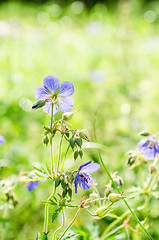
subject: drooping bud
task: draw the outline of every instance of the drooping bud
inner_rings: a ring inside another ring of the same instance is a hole
[[[136,152],[135,151],[131,151],[129,152],[128,153],[128,159],[127,164],[131,166],[134,164],[138,157]]]
[[[123,185],[124,181],[123,180],[120,176],[116,175],[113,177],[113,180],[116,184],[118,186]]]
[[[45,105],[45,101],[43,100],[39,100],[37,101],[33,104],[32,109],[37,109],[43,107]]]
[[[73,116],[74,112],[67,112],[62,115],[62,119],[66,121],[70,120]]]
[[[89,138],[89,134],[87,130],[83,129],[81,131],[80,129],[79,136],[85,140],[89,141],[90,139]]]
[[[139,134],[142,136],[149,136],[153,134],[149,131],[141,131]]]
[[[43,137],[43,143],[47,146],[49,142],[49,140],[48,135],[47,135]]]

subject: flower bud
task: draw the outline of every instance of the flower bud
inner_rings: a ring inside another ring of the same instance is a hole
[[[98,198],[99,197],[98,194],[93,191],[94,192],[89,195],[89,196],[91,200],[94,200]]]
[[[47,135],[43,137],[43,143],[47,145],[46,146],[48,145],[49,141],[49,139]]]
[[[109,194],[108,199],[108,200],[112,202],[112,203],[117,202],[122,198],[120,194],[113,193]]]
[[[32,109],[37,109],[43,107],[45,105],[45,101],[43,100],[39,100],[37,101],[33,104]]]
[[[79,136],[85,140],[89,141],[90,140],[89,137],[89,132],[88,134],[87,130],[84,129],[80,130],[79,135]]]
[[[149,174],[151,174],[156,170],[156,166],[153,164],[152,163],[149,167]]]
[[[106,205],[108,206],[102,206],[96,210],[96,215],[101,218],[104,218],[109,210],[110,205]]]
[[[148,131],[141,131],[139,134],[142,136],[148,136],[152,135],[152,133]]]
[[[66,121],[70,120],[73,116],[74,112],[67,112],[62,115],[62,119]]]
[[[113,180],[116,184],[118,186],[123,185],[124,181],[123,183],[123,179],[119,176],[117,176],[113,178]]]

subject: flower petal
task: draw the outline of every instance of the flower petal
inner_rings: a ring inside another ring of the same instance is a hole
[[[155,157],[157,152],[156,152],[155,148],[150,149],[152,148],[146,148],[144,149],[143,149],[142,153],[145,158],[149,160],[153,160]]]
[[[72,83],[73,82],[67,81],[63,82],[60,86],[60,90],[59,95],[66,97],[67,97],[71,96],[74,92],[74,87]]]
[[[44,87],[54,92],[56,88],[57,89],[59,86],[59,79],[56,77],[51,75],[46,77],[45,77],[43,81],[43,83]]]
[[[30,181],[27,187],[28,191],[30,192],[36,189],[37,189],[38,185],[39,185],[39,181]]]
[[[51,115],[52,109],[52,104],[49,102],[48,101],[45,105],[45,106],[42,107],[43,111],[49,114],[50,115]],[[58,106],[55,104],[54,103],[53,113],[54,117],[58,112]]]
[[[45,87],[41,86],[40,86],[38,87],[37,88],[35,93],[35,97],[39,100],[40,99],[45,99],[49,97],[50,95]]]
[[[74,99],[72,97],[62,98],[59,97],[58,99],[59,101],[59,107],[62,112],[68,112],[73,108],[74,104]]]
[[[75,187],[75,193],[77,193],[77,189],[79,180],[79,172],[78,172],[75,179],[74,183]]]
[[[100,168],[100,165],[98,163],[94,163],[92,164],[87,166],[82,169],[82,172],[89,174],[96,171]]]
[[[93,178],[91,176],[84,173],[83,174],[79,176],[79,186],[83,189],[88,189],[92,186],[93,182]]]
[[[139,141],[138,144],[139,152],[142,152],[143,148],[143,147],[147,147],[149,143],[149,140],[145,139],[143,139]]]
[[[84,167],[92,164],[94,162],[92,161],[86,161],[88,162],[84,162],[79,168],[79,171],[81,171]]]

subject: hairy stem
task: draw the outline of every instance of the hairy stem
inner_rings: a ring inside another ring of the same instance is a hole
[[[64,155],[61,165],[60,171],[61,171],[63,170],[63,166],[67,156],[70,146],[69,144],[65,153],[65,157]]]
[[[151,236],[144,227],[141,223],[140,221],[130,206],[124,198],[123,199],[123,200],[125,204],[130,211],[133,216],[134,217],[136,221],[140,226],[143,230],[147,236],[148,238],[152,240],[153,238]],[[111,173],[110,175],[109,171],[106,166],[102,158],[99,148],[96,149],[98,149],[98,153],[100,161],[104,169],[111,181],[112,181],[113,185],[119,194],[121,194],[121,193],[118,187],[111,176]],[[97,142],[96,133],[96,115],[95,118],[94,133],[96,142]]]
[[[59,238],[58,240],[60,240],[65,234],[68,230],[73,224],[77,217],[81,209],[82,208],[79,208],[76,213],[74,217],[70,223],[66,228],[62,234]]]
[[[57,174],[58,172],[61,160],[61,155],[62,145],[63,135],[61,135],[61,137],[59,147],[59,153],[58,157],[57,170]]]
[[[62,225],[57,229],[56,230],[53,235],[52,240],[56,240],[55,239],[57,232],[58,232],[64,227],[65,221],[65,217],[64,208],[62,208]]]

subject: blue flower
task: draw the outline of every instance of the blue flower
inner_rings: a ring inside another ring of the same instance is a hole
[[[30,181],[27,186],[28,191],[30,192],[36,189],[37,189],[38,185],[39,185],[39,181],[42,182],[48,181],[46,180],[48,179],[37,180],[37,181],[33,179],[33,181]],[[37,175],[34,173],[33,172],[30,176],[34,178],[37,178]],[[41,177],[46,177],[46,175],[41,173],[40,172]]]
[[[67,112],[71,110],[72,109],[74,105],[74,101],[72,97],[70,97],[74,92],[74,87],[72,83],[73,82],[68,81],[62,82],[60,86],[59,79],[56,77],[51,75],[44,78],[43,83],[44,86],[41,86],[37,87],[35,94],[35,96],[37,99],[38,100],[42,99],[46,102],[44,106],[42,107],[43,111],[51,115],[52,109],[52,104],[54,104],[53,111],[53,115],[55,115],[57,114],[59,109],[63,112]],[[31,108],[35,108],[34,106]]]
[[[4,136],[0,135],[0,144],[1,146],[4,142],[5,144],[5,140]]]
[[[139,152],[141,152],[145,158],[149,160],[153,160],[155,157],[157,153],[158,155],[159,151],[159,141],[155,138],[157,137],[151,136],[149,136],[145,139],[140,140],[138,144]]]
[[[79,186],[83,189],[88,189],[92,186],[93,182],[93,180],[91,176],[89,174],[93,172],[94,172],[100,168],[100,165],[96,163],[93,163],[93,161],[89,161],[84,163],[79,167],[79,169],[74,182],[75,186],[75,193],[77,193],[77,188],[79,183]]]

